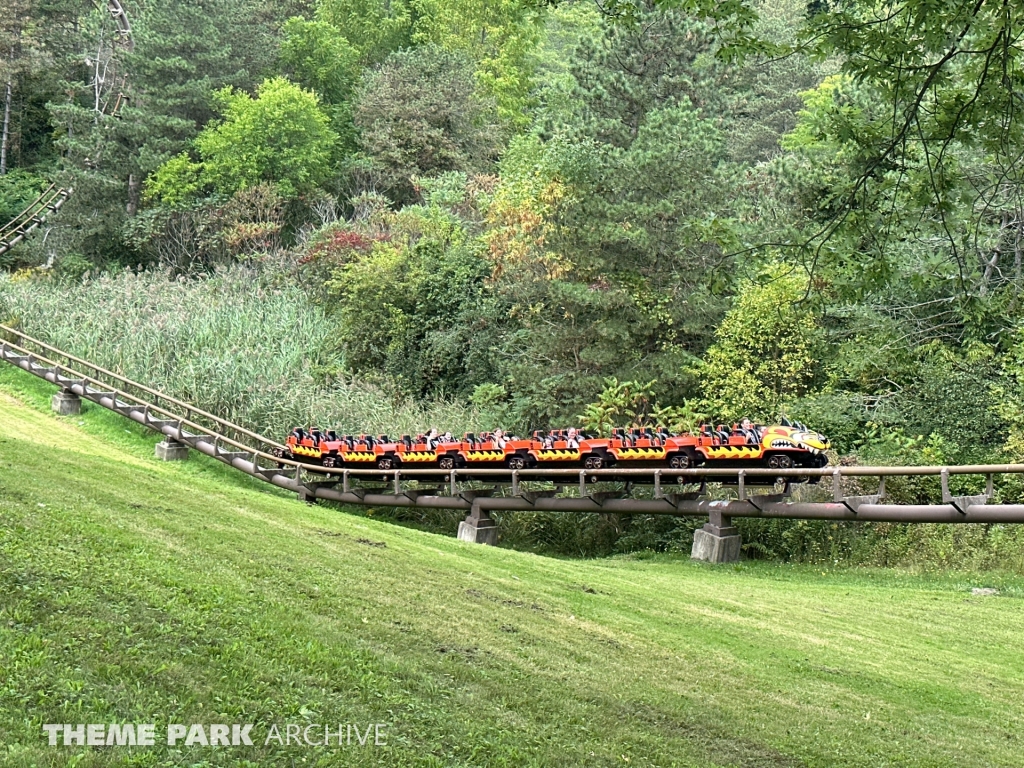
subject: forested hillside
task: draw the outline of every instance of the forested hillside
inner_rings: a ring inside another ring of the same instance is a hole
[[[1017,460],[1024,452],[1022,129],[1024,11],[1011,4],[912,1],[829,3],[794,0],[555,2],[524,0],[209,0],[124,0],[133,35],[125,41],[105,8],[76,0],[6,0],[0,31],[0,89],[5,87],[0,222],[13,216],[52,180],[75,191],[68,204],[28,242],[0,257],[0,316],[263,430],[284,430],[296,419],[334,420],[347,428],[409,429],[427,418],[449,428],[530,428],[582,421],[592,428],[655,419],[680,428],[704,419],[796,417],[829,434],[840,453],[883,462]]]

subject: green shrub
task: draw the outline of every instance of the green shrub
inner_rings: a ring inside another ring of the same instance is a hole
[[[19,169],[14,169],[4,176],[0,177],[0,224],[4,224],[11,220],[20,213],[50,184],[44,177]]]
[[[808,396],[795,401],[786,406],[784,410],[789,418],[802,422],[811,428],[828,436],[834,450],[841,454],[851,451],[858,442],[863,439],[866,425],[872,418],[878,418],[863,395],[856,393],[835,392]]]
[[[736,302],[717,329],[714,344],[706,353],[700,368],[704,410],[728,420],[735,420],[747,416],[771,421],[784,401],[805,393],[820,373],[819,354],[823,336],[810,310],[798,304],[807,291],[807,280],[783,265],[769,265],[758,280],[741,283]]]
[[[339,321],[339,345],[349,369],[364,375],[386,375],[417,396],[450,393],[469,398],[475,387],[493,376],[484,335],[490,304],[485,283],[491,268],[482,255],[483,245],[474,235],[471,210],[474,204],[465,175],[453,173],[422,183],[426,202],[395,212],[377,209],[371,222],[363,222],[358,231],[353,227],[329,226],[313,240],[304,262],[332,265],[326,285],[330,310]]]
[[[605,556],[614,553],[616,544],[623,532],[623,518],[617,514],[574,512],[517,512],[494,515],[500,526],[502,545],[517,549],[524,549],[544,554],[579,558]]]

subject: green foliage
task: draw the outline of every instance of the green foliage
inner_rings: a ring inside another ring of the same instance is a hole
[[[284,37],[281,44],[280,62],[291,81],[317,94],[322,103],[334,105],[349,101],[358,80],[358,53],[336,27],[321,21],[310,22],[297,17],[288,20],[282,30]]]
[[[13,328],[19,328],[20,322],[14,315],[11,309],[9,300],[0,292],[0,324],[7,325]],[[5,332],[0,335],[1,340],[15,342],[16,338],[7,338],[13,335]]]
[[[647,417],[652,405],[654,381],[643,383],[636,381],[619,382],[615,377],[605,379],[605,388],[598,396],[597,401],[588,405],[579,417],[580,422],[586,430],[608,435],[613,427],[632,426],[640,426],[647,423]]]
[[[147,197],[172,207],[192,201],[202,192],[208,190],[228,196],[263,183],[273,183],[286,198],[309,193],[328,178],[332,171],[332,152],[337,136],[330,128],[328,119],[321,110],[316,96],[283,78],[266,80],[259,88],[256,98],[227,89],[217,93],[224,120],[209,124],[194,142],[201,159],[196,163],[185,152],[163,164],[147,182]]]
[[[476,95],[470,60],[463,56],[430,46],[392,54],[379,68],[367,73],[359,90],[353,119],[360,132],[360,144],[370,159],[375,186],[400,202],[410,202],[416,199],[415,178],[452,171],[477,172],[488,170],[496,157],[500,140],[494,105]]]
[[[320,109],[316,96],[281,77],[262,82],[255,99],[246,94],[225,90],[218,93],[224,120],[205,129],[196,139],[196,147],[203,161],[202,177],[220,193],[230,194],[262,182],[274,182],[287,197],[309,191],[327,179],[331,171],[332,146],[337,137],[329,127],[329,120]]]
[[[533,54],[541,37],[543,15],[536,7],[518,0],[500,0],[484,3],[479,0],[413,0],[416,16],[412,38],[415,43],[440,47],[447,51],[464,53],[474,64],[477,83],[483,95],[494,100],[501,122],[518,129],[526,128],[530,121],[529,107],[533,106],[531,95],[536,58]]]
[[[695,395],[690,367],[708,343],[733,277],[728,252],[735,242],[734,195],[726,195],[732,175],[718,122],[710,116],[713,106],[726,101],[726,91],[713,85],[717,72],[708,30],[679,13],[651,11],[639,28],[606,27],[598,41],[584,35],[571,57],[572,98],[559,99],[566,111],[546,111],[535,135],[515,141],[503,160],[501,182],[494,196],[490,248],[499,296],[521,330],[500,351],[507,359],[507,381],[514,400],[525,404],[524,420],[536,423],[577,415],[601,391],[603,379],[656,381],[659,402],[680,403]]]
[[[695,434],[701,424],[707,423],[712,415],[701,411],[699,402],[695,398],[679,406],[661,406],[653,409],[648,424],[665,426],[670,432],[677,434],[687,432]]]
[[[201,178],[203,171],[202,165],[193,161],[187,152],[183,152],[160,166],[146,182],[146,199],[159,201],[168,206],[176,207],[194,200],[201,193],[205,186]]]
[[[521,129],[529,123],[529,116],[526,111],[533,104],[530,93],[533,85],[534,51],[541,36],[543,13],[536,7],[513,0],[483,3],[478,0],[322,0],[318,7],[318,18],[333,25],[359,52],[364,63],[370,65],[381,64],[390,54],[414,47],[436,47],[449,53],[460,54],[474,75],[481,96],[496,103],[498,116],[505,125]]]
[[[801,55],[764,57],[752,56],[741,66],[736,66],[728,79],[738,78],[739,82],[734,85],[741,108],[733,110],[722,128],[728,135],[727,141],[732,160],[746,166],[768,163],[780,154],[780,139],[796,125],[796,113],[802,104],[799,94],[818,85],[833,70],[826,64],[821,64]],[[756,7],[759,17],[752,27],[752,33],[772,47],[788,48],[794,44],[807,15],[807,3],[803,0],[758,0]],[[757,233],[761,239],[767,239],[764,230]]]
[[[334,149],[336,156],[343,157],[353,154],[357,148],[355,127],[352,121],[352,99],[361,75],[358,52],[335,26],[322,21],[310,22],[297,17],[288,20],[282,31],[284,38],[281,43],[280,64],[286,76],[293,82],[317,94],[324,112],[330,116],[332,129],[338,135]]]
[[[508,401],[508,394],[503,386],[491,383],[483,383],[474,387],[469,401],[481,414],[481,422],[487,425],[509,428],[514,426],[514,416],[511,412]]]
[[[478,355],[480,315],[488,303],[484,282],[489,273],[487,262],[481,256],[481,246],[452,208],[472,203],[465,199],[465,177],[454,173],[426,187],[427,202],[421,206],[408,206],[398,214],[384,213],[376,225],[384,228],[387,235],[352,241],[355,247],[338,252],[339,261],[327,286],[340,323],[342,352],[346,363],[353,371],[385,373],[412,393],[456,393],[468,396],[490,371]],[[452,192],[458,193],[455,200],[445,200]]]
[[[661,552],[687,556],[692,552],[693,532],[703,526],[703,521],[697,518],[681,517],[662,515],[633,515],[620,517],[621,534],[614,543],[614,552],[619,553],[646,553]]]
[[[0,223],[5,223],[11,220],[25,209],[48,185],[44,177],[27,171],[17,169],[5,175],[0,177]]]
[[[812,394],[787,402],[785,408],[788,417],[805,424],[828,437],[833,449],[840,455],[848,454],[864,439],[868,425],[883,422],[885,433],[899,423],[899,418],[892,409],[880,408],[877,401],[855,392],[833,391]]]
[[[551,556],[582,558],[607,556],[615,552],[616,544],[623,532],[622,520],[619,515],[609,514],[532,512],[495,515],[501,529],[502,544],[522,550],[531,551]]]
[[[408,46],[411,40],[413,17],[413,10],[408,0],[319,0],[317,7],[317,18],[328,23],[338,30],[359,53],[364,63],[373,64],[381,62],[392,52]]]
[[[178,273],[194,274],[226,261],[223,243],[224,221],[222,215],[223,198],[201,199],[192,198],[148,208],[124,224],[122,234],[128,244],[148,262]]]
[[[290,4],[266,4],[259,0],[223,0],[210,4],[170,0],[165,2],[125,3],[132,24],[134,49],[110,48],[117,34],[109,13],[102,4],[61,2],[40,7],[41,17],[61,38],[53,43],[55,77],[60,79],[59,92],[52,97],[49,136],[60,148],[63,159],[62,182],[78,192],[63,209],[59,223],[47,234],[47,251],[37,256],[43,262],[54,253],[76,252],[98,265],[139,264],[143,254],[131,251],[123,232],[125,221],[141,211],[142,180],[189,147],[198,132],[216,115],[213,93],[227,87],[252,90],[259,74],[271,70],[276,52],[275,29],[280,22],[275,13]],[[120,92],[124,94],[117,116],[96,114],[96,100],[109,114]],[[102,64],[98,80],[92,67],[82,67],[85,61],[96,63],[98,56]]]
[[[664,426],[672,433],[693,432],[708,416],[698,411],[695,401],[688,402],[681,406],[660,406],[654,400],[657,381],[642,383],[637,381],[621,382],[613,377],[605,380],[605,387],[595,402],[586,405],[582,414],[577,418],[586,430],[608,435],[613,427],[649,427]]]
[[[753,30],[758,18],[758,5],[748,0],[664,0],[657,2],[650,0],[613,0],[601,6],[602,11],[615,22],[625,27],[637,27],[645,22],[653,8],[660,7],[681,11],[685,14],[715,28],[720,36],[723,43],[717,55],[724,60],[731,60],[759,53],[773,52],[777,49],[770,42],[755,35]]]
[[[962,348],[936,342],[915,347],[902,343],[891,325],[879,322],[870,336],[854,335],[852,339],[837,347],[827,363],[830,380],[823,392],[786,403],[787,414],[829,435],[835,448],[841,452],[851,451],[868,430],[896,434],[901,430],[912,436],[937,436],[948,446],[947,461],[962,463],[1002,462],[999,453],[1006,440],[1009,428],[1008,411],[1002,407],[1007,389],[1006,371],[997,364],[993,348],[976,342]]]
[[[1024,329],[1016,329],[1008,339],[1006,353],[1000,362],[1000,371],[1003,377],[1001,381],[993,387],[992,393],[995,401],[995,410],[1008,426],[1006,433],[1006,448],[1015,461],[1024,459]]]
[[[728,420],[736,420],[745,416],[773,421],[785,400],[805,394],[820,375],[819,354],[822,336],[814,316],[808,308],[799,305],[806,292],[806,280],[777,265],[767,269],[758,281],[748,281],[742,284],[735,304],[716,331],[715,343],[707,352],[700,368],[704,407],[710,412]]]
[[[1024,131],[1008,95],[1024,83],[1020,54],[999,41],[1020,29],[1021,21],[986,7],[909,0],[883,7],[857,4],[812,16],[804,32],[821,57],[837,55],[842,70],[808,93],[798,127],[785,143],[791,151],[778,165],[807,220],[783,229],[795,255],[814,266],[833,291],[852,301],[896,308],[931,339],[942,339],[953,323],[961,327],[965,339],[986,340],[1008,328],[1006,306],[1015,306],[1020,280],[1008,256],[1020,239],[1018,155],[1009,149]]]
[[[46,133],[50,127],[45,119],[45,110],[41,116],[39,99],[57,95],[56,83],[47,69],[52,67],[54,54],[63,36],[59,28],[73,19],[73,13],[66,2],[49,3],[50,24],[40,23],[42,9],[38,0],[7,0],[0,18],[0,176],[5,176],[13,169],[29,167],[43,155],[52,160],[52,153],[37,150],[37,143],[49,143]],[[0,222],[6,222],[3,212],[5,192],[0,187]]]
[[[1001,383],[1001,377],[990,350],[978,345],[961,357],[934,351],[923,362],[916,382],[895,397],[895,405],[900,411],[907,429],[915,434],[934,435],[940,438],[949,446],[947,461],[970,463],[991,459],[1004,444],[1008,436],[1007,422],[997,413],[1003,405],[993,392]]]
[[[840,55],[844,71],[858,82],[868,82],[878,89],[891,117],[869,134],[879,139],[865,171],[870,174],[881,165],[906,160],[922,150],[928,158],[932,174],[956,173],[957,159],[944,156],[953,141],[1001,156],[1021,138],[1024,125],[1016,114],[1015,99],[1024,82],[1024,53],[1008,41],[1017,39],[1024,28],[1024,18],[1001,7],[985,4],[935,3],[924,0],[902,0],[887,6],[857,3],[818,13],[812,17],[806,31],[820,55]],[[931,190],[939,204],[953,188],[937,181]]]

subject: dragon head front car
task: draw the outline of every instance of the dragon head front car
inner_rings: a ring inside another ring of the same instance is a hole
[[[764,449],[797,449],[804,450],[817,455],[826,453],[830,448],[830,441],[825,435],[808,429],[802,425],[790,426],[774,425],[766,429],[762,441]]]

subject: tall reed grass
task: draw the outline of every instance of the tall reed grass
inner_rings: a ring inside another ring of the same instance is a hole
[[[479,414],[465,403],[443,399],[415,402],[382,385],[345,377],[336,351],[335,328],[322,308],[311,302],[302,288],[240,264],[200,277],[182,277],[160,272],[123,272],[69,284],[45,278],[26,280],[0,275],[0,305],[21,324],[21,329],[60,348],[267,435],[280,437],[295,425],[319,424],[346,432],[415,433],[433,426],[454,431],[480,429]],[[378,321],[372,307],[367,307],[367,322]]]

